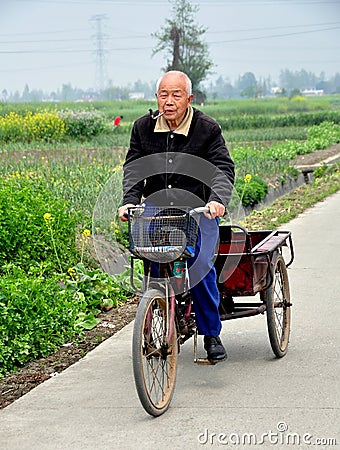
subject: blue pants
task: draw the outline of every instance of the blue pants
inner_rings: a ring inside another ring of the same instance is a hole
[[[202,215],[200,219],[199,232],[198,238],[195,250],[195,257],[187,259],[187,265],[189,273],[189,278],[190,290],[194,308],[198,333],[207,336],[219,336],[222,326],[219,313],[220,296],[217,285],[216,272],[213,262],[215,252],[215,248],[218,240],[219,230],[218,226],[219,220],[217,219],[213,220],[209,219]],[[151,276],[156,279],[159,278],[159,264],[151,261]],[[145,262],[147,268],[149,264]]]
[[[220,298],[216,278],[216,271],[213,264],[215,249],[216,244],[218,240],[218,219],[212,220],[202,216],[200,222],[200,231],[197,242],[195,256],[187,260],[189,275],[190,289],[194,307],[198,332],[200,334],[212,336],[219,336],[222,327],[218,307],[219,309]]]

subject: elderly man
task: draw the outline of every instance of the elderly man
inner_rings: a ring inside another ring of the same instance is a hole
[[[123,192],[123,205],[119,209],[118,213],[121,220],[127,220],[125,214],[128,208],[139,204],[142,198],[163,206],[184,205],[196,207],[206,205],[210,211],[201,220],[195,256],[188,259],[190,289],[194,306],[198,333],[204,335],[204,346],[209,360],[216,362],[226,359],[226,352],[219,336],[222,326],[218,310],[220,299],[213,262],[215,246],[218,239],[218,218],[223,216],[231,195],[234,178],[234,164],[229,154],[219,126],[214,119],[191,106],[193,98],[191,81],[185,73],[177,71],[169,71],[160,78],[157,84],[158,111],[153,115],[145,115],[137,120],[134,124],[124,167]]]

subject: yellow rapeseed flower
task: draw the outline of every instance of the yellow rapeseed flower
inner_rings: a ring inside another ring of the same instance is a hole
[[[249,183],[250,182],[252,177],[251,174],[248,173],[248,175],[247,173],[244,179],[244,182],[247,183]]]
[[[49,213],[45,213],[43,217],[45,221],[46,225],[49,225],[50,222],[53,218],[51,214]]]
[[[68,268],[67,273],[68,271],[68,273],[71,278],[75,278],[77,277],[77,273],[75,269],[73,268]]]
[[[91,233],[90,230],[86,229],[84,229],[84,231],[82,233],[82,237],[85,238],[90,237]]]

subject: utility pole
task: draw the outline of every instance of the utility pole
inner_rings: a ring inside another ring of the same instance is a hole
[[[107,15],[103,14],[101,15],[95,15],[91,17],[90,21],[94,23],[95,29],[95,33],[93,37],[95,44],[95,52],[94,50],[95,58],[95,89],[100,95],[103,92],[106,84],[106,60],[107,50],[105,50],[104,45],[106,36],[103,32],[103,21],[108,19]]]

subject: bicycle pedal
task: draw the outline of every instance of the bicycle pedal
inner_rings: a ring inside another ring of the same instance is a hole
[[[198,364],[199,365],[214,365],[219,361],[212,361],[207,358],[196,358],[195,360],[194,358],[194,363]]]

